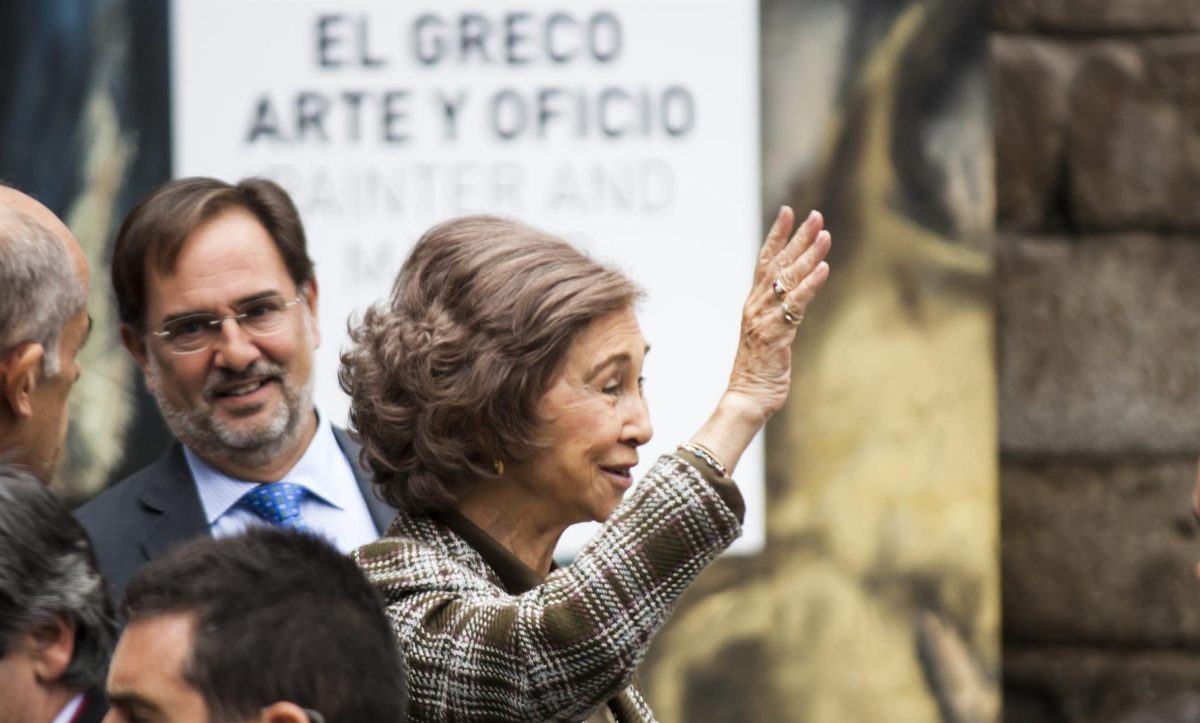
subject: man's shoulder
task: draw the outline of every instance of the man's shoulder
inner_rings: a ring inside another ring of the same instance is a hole
[[[352,433],[349,430],[332,423],[330,426],[338,446],[346,457],[357,466],[359,453],[361,449],[361,444],[355,440]]]
[[[128,515],[142,505],[143,498],[152,485],[165,478],[187,473],[186,463],[180,464],[182,454],[176,443],[158,460],[117,482],[88,502],[76,509],[74,514],[89,531],[112,524],[120,524],[121,520],[128,521]]]
[[[176,442],[158,461],[118,482],[90,502],[75,510],[75,516],[89,535],[102,572],[107,580],[112,600],[118,600],[133,576],[144,563],[159,556],[176,544],[207,533],[207,522],[180,445]]]

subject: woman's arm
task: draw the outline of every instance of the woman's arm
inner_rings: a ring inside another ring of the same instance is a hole
[[[415,541],[389,537],[354,552],[356,561],[384,596],[407,666],[412,719],[432,721],[506,720],[521,721],[579,720],[629,685],[633,673],[679,596],[694,577],[741,533],[741,521],[722,495],[693,467],[675,456],[665,456],[656,463],[570,566],[552,572],[544,583],[521,595],[508,595],[485,577],[486,571],[460,540],[429,526],[410,531]]]

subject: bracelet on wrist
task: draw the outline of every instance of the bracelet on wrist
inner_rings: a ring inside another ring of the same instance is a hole
[[[678,449],[689,452],[700,459],[716,472],[719,476],[724,478],[728,477],[727,469],[724,465],[711,450],[704,446],[693,442],[686,442],[679,445]]]

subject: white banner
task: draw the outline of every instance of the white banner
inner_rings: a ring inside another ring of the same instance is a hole
[[[650,292],[638,315],[652,349],[644,373],[656,436],[642,451],[642,467],[692,434],[710,413],[726,383],[735,347],[741,309],[760,238],[758,4],[749,0],[621,0],[600,5],[574,2],[318,2],[307,0],[175,0],[171,6],[173,175],[206,175],[232,181],[255,174],[270,177],[289,190],[302,213],[318,275],[324,343],[318,354],[317,404],[338,423],[346,418],[347,401],[335,379],[347,319],[384,296],[413,242],[428,226],[456,215],[485,212],[511,216],[561,235],[623,269]],[[746,533],[733,550],[755,552],[764,544],[762,450],[757,441],[736,470],[748,504]],[[586,525],[569,530],[561,547],[569,555],[592,531]]]

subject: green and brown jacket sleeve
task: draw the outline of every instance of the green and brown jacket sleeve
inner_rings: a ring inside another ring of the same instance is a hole
[[[431,517],[400,515],[384,539],[356,550],[353,557],[386,597],[388,613],[407,664],[411,719],[426,721],[576,721],[585,719],[608,701],[618,720],[654,720],[640,695],[629,684],[652,638],[667,619],[676,600],[694,577],[740,534],[744,504],[735,484],[717,476],[688,454],[662,456],[569,566],[552,571],[544,581],[515,582],[511,570],[503,580],[476,547],[487,547],[477,539],[474,546],[451,528],[462,526]]]

